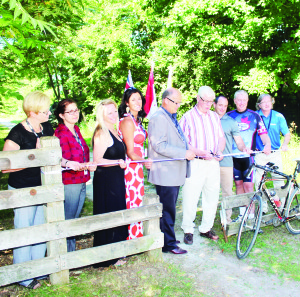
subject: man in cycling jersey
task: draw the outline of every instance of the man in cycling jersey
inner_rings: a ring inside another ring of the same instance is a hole
[[[237,121],[239,126],[240,134],[247,148],[252,150],[256,150],[256,135],[259,135],[263,145],[263,150],[261,151],[267,155],[271,153],[271,142],[264,124],[260,116],[255,112],[247,108],[249,98],[247,92],[243,90],[238,90],[234,95],[234,102],[237,109],[226,113],[231,117]],[[238,156],[233,156],[234,178],[236,189],[236,194],[240,194],[253,192],[254,186],[254,176],[253,172],[250,177],[246,179],[246,174],[249,168],[254,161],[254,157],[246,154],[243,154]],[[242,216],[245,211],[245,207],[240,207],[240,214],[233,222],[241,220]],[[240,152],[235,142],[233,144],[233,153],[238,153]]]

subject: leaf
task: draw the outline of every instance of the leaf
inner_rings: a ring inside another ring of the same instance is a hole
[[[11,9],[15,8],[16,4],[16,0],[10,0],[9,7],[10,5],[10,9]]]
[[[55,33],[54,33],[50,27],[50,26],[54,28],[55,28],[55,26],[45,23],[44,22],[44,26],[53,36],[57,37]]]
[[[36,20],[37,23],[41,31],[45,30],[44,29],[43,22],[39,20]]]
[[[14,15],[14,19],[16,19],[22,12],[20,8],[18,7],[20,6],[16,6],[15,8]]]
[[[24,13],[23,11],[22,16],[22,24],[26,23],[29,19],[30,17],[28,13],[26,12]]]

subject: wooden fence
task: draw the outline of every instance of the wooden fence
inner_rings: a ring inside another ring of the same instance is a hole
[[[221,222],[224,227],[225,225],[225,230],[223,230],[224,232],[225,239],[227,242],[227,236],[233,235],[238,233],[240,225],[240,221],[235,223],[234,222],[227,224],[226,221],[226,212],[225,214],[226,209],[229,209],[248,205],[251,199],[251,197],[256,193],[252,192],[248,193],[236,195],[225,197],[222,198],[220,215],[221,217]],[[267,225],[263,222],[267,222],[271,220],[274,216],[274,212],[272,210],[272,213],[263,215],[262,218],[261,227],[265,227]],[[277,188],[279,189],[275,189],[276,192],[279,197],[286,197],[287,193],[287,189],[281,190],[283,189]],[[267,199],[263,193],[262,197],[263,201],[267,201]],[[268,208],[271,208],[270,204]],[[273,189],[269,189],[269,191],[271,190]]]
[[[60,161],[62,156],[59,141],[56,137],[42,137],[41,142],[41,149],[0,152],[0,170],[33,167],[41,167],[42,185],[37,187],[3,191],[0,192],[0,210],[43,204],[46,223],[42,225],[4,231],[0,231],[0,251],[43,242],[47,242],[47,257],[22,263],[0,267],[0,286],[9,284],[45,275],[50,275],[50,281],[54,284],[69,283],[69,269],[77,268],[108,260],[135,254],[145,252],[151,261],[159,261],[162,257],[163,235],[159,227],[159,219],[162,214],[162,207],[157,195],[144,195],[143,207],[64,221],[64,188],[62,182]],[[123,225],[127,225],[139,221],[144,221],[144,236],[139,238],[67,253],[66,238]]]

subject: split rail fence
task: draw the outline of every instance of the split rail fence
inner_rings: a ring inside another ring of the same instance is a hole
[[[252,192],[251,193],[247,193],[236,195],[225,197],[222,198],[221,203],[221,211],[220,209],[221,222],[224,228],[224,234],[226,242],[227,240],[227,236],[230,236],[238,233],[240,225],[240,222],[232,222],[228,224],[226,222],[226,209],[230,209],[234,208],[248,205],[252,197],[252,196],[256,193]],[[274,212],[272,210],[272,213],[266,214],[262,216],[262,218],[261,227],[265,227],[267,225],[263,222],[270,222],[271,220],[274,216]],[[287,189],[282,190],[281,188],[276,188],[275,190],[278,196],[281,197],[286,197],[287,193]],[[262,197],[263,201],[267,201],[267,199],[264,194]],[[270,191],[274,189],[269,189],[269,191]],[[268,208],[271,208],[270,204]]]
[[[27,279],[46,275],[50,275],[51,284],[63,284],[69,282],[69,270],[90,265],[108,260],[145,252],[150,261],[160,261],[162,257],[163,235],[159,227],[159,219],[162,215],[162,206],[157,195],[144,195],[143,207],[69,220],[65,220],[64,213],[64,188],[62,181],[60,164],[62,155],[58,137],[42,137],[41,142],[41,149],[12,151],[0,152],[0,170],[36,167],[41,167],[42,186],[4,191],[0,191],[0,210],[44,204],[45,224],[24,228],[0,231],[0,250],[6,250],[47,241],[47,257],[22,263],[0,267],[0,287]],[[94,232],[100,230],[126,225],[144,220],[144,236],[139,238],[67,253],[66,238]]]

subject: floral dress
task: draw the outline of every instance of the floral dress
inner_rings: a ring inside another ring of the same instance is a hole
[[[126,201],[126,208],[129,209],[138,207],[142,205],[142,201],[144,194],[144,184],[143,163],[130,163],[125,170]],[[147,136],[146,132],[140,123],[137,122],[134,117],[130,114],[124,114],[124,117],[120,119],[120,123],[125,117],[130,116],[135,126],[134,137],[134,152],[139,156],[143,158],[145,157],[145,153],[143,145],[145,140]],[[143,236],[143,222],[132,223],[128,228],[129,234],[127,240],[137,238]],[[126,155],[126,161],[131,161],[131,159]],[[118,132],[123,140],[123,137],[121,131]]]

